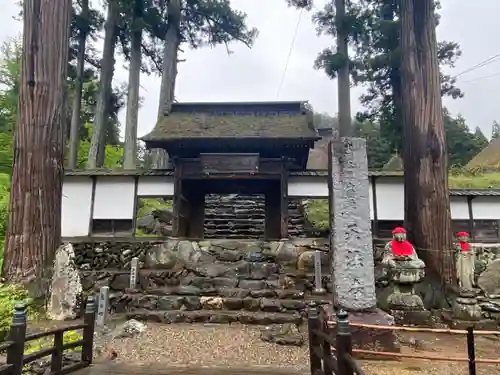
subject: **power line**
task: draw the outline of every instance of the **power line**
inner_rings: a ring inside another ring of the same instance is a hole
[[[495,77],[500,76],[500,72],[499,72],[486,76],[480,77],[476,79],[474,79],[467,81],[461,82],[461,84],[476,83],[474,82],[480,81],[491,78]]]
[[[294,48],[295,42],[297,35],[303,12],[303,10],[300,10],[296,25],[293,36],[291,44],[289,50],[285,65],[281,78],[279,86],[277,91],[276,98],[277,100],[280,95],[284,82],[289,64],[292,53]]]
[[[490,64],[498,60],[500,60],[500,53],[499,53],[469,68],[468,68],[461,72],[453,76],[453,78],[456,78],[462,75],[478,69]]]

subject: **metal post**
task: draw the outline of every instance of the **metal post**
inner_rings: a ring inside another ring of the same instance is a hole
[[[96,325],[100,327],[104,327],[108,317],[109,309],[109,288],[108,286],[104,286],[100,288],[97,313]]]
[[[137,285],[139,263],[139,261],[138,256],[131,259],[130,279],[130,287],[131,289],[135,289]]]
[[[354,375],[353,369],[350,365],[349,361],[346,359],[345,354],[352,354],[352,347],[351,334],[349,324],[348,316],[347,312],[341,309],[337,313],[337,322],[336,327],[337,331],[336,336],[336,341],[337,359],[339,374],[346,375]]]
[[[325,294],[326,292],[327,291],[323,288],[322,281],[322,276],[321,251],[319,250],[315,250],[314,256],[314,260],[315,282],[315,287],[314,294]]]
[[[13,365],[11,375],[21,375],[23,368],[23,361],[25,340],[27,324],[27,309],[25,303],[15,304],[12,323],[10,330],[9,340],[15,343],[7,349],[7,364]]]
[[[471,327],[467,328],[467,343],[468,359],[469,375],[476,375],[475,349],[474,336],[473,329],[474,328]]]

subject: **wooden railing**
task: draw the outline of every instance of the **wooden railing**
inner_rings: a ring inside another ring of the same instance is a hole
[[[336,321],[329,321],[325,319],[324,314],[319,314],[318,308],[310,308],[308,322],[311,375],[366,375],[352,355],[356,354],[383,359],[407,358],[419,360],[462,362],[467,363],[469,375],[476,375],[476,363],[491,364],[500,364],[500,359],[475,358],[475,335],[488,336],[500,336],[500,331],[482,331],[471,328],[464,330],[423,328],[397,326],[375,325],[356,323],[349,323],[348,315],[344,310],[339,310],[336,315]],[[391,331],[424,332],[431,332],[437,334],[450,334],[467,335],[467,357],[445,357],[439,356],[376,351],[360,349],[353,349],[351,337],[350,327]],[[335,326],[335,336],[327,333],[331,326]]]
[[[6,364],[0,364],[0,375],[22,375],[23,367],[37,360],[47,356],[51,356],[50,367],[50,375],[64,375],[89,366],[92,362],[92,357],[96,307],[94,297],[89,297],[87,301],[83,323],[31,334],[26,334],[27,328],[27,309],[25,304],[19,304],[15,306],[12,324],[10,330],[7,342],[0,343],[0,352],[7,352]],[[43,348],[33,353],[25,354],[26,343],[53,335],[53,347]],[[81,358],[79,362],[63,366],[63,355],[65,350],[73,349],[81,347]],[[77,341],[68,343],[64,343],[64,333],[70,331],[83,329],[83,338]]]

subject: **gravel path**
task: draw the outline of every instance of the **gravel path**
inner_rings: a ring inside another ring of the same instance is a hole
[[[218,325],[184,324],[166,325],[149,323],[146,331],[135,337],[115,340],[106,345],[106,352],[114,351],[118,354],[117,361],[131,363],[165,363],[165,365],[216,366],[226,366],[236,368],[243,368],[257,366],[270,366],[289,369],[291,373],[307,373],[309,369],[308,347],[289,347],[266,343],[260,340],[261,327],[236,325]],[[467,363],[409,360],[405,359],[400,361],[362,361],[362,366],[367,375],[458,375],[467,374]],[[425,344],[423,349],[418,351],[405,347],[403,353],[416,353],[447,357],[462,357],[466,355],[464,341],[460,338],[447,336],[438,339],[434,336],[424,335],[417,338]],[[477,339],[478,357],[489,358],[498,358],[500,354],[500,342],[496,340]],[[500,375],[500,365],[478,365],[478,375]]]

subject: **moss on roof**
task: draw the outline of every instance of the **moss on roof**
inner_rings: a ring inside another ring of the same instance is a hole
[[[400,155],[396,153],[389,160],[382,168],[382,170],[387,171],[403,171],[403,161]]]
[[[500,168],[500,138],[492,140],[490,144],[487,146],[472,159],[466,166],[467,169],[484,168]]]
[[[147,141],[156,141],[172,139],[195,138],[252,138],[256,137],[279,138],[316,138],[317,136],[313,128],[309,118],[306,114],[288,115],[214,115],[199,113],[171,113],[159,121],[152,131],[141,139]]]

